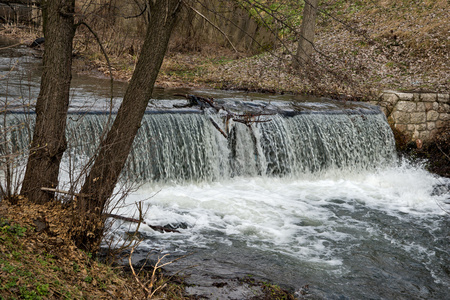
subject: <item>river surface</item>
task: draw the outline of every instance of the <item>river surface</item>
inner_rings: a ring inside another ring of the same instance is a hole
[[[299,292],[305,285],[309,286],[309,299],[447,299],[450,292],[450,196],[448,190],[450,180],[433,175],[420,166],[398,158],[388,152],[380,156],[372,153],[373,165],[331,164],[325,168],[273,174],[261,171],[220,173],[210,178],[187,178],[174,176],[159,180],[152,178],[140,181],[135,191],[128,195],[115,212],[127,216],[136,216],[136,203],[143,202],[145,222],[152,225],[170,226],[177,229],[179,233],[160,233],[143,224],[139,230],[143,242],[139,245],[137,260],[149,251],[153,258],[170,253],[166,261],[188,255],[169,266],[171,270],[188,274],[193,283],[212,278],[255,278],[269,281]],[[0,101],[9,100],[14,109],[32,109],[39,90],[40,62],[39,55],[24,46],[0,51]],[[71,111],[106,111],[110,110],[109,81],[85,76],[74,76],[71,100]],[[335,102],[324,99],[301,99],[287,95],[281,96],[215,91],[156,90],[156,99],[178,99],[174,94],[187,92],[229,101],[249,101],[257,103],[269,103],[281,101],[307,101],[301,105],[328,109]],[[115,242],[119,242],[135,229],[133,224],[114,222],[109,236]],[[126,83],[115,83],[114,109],[120,102]],[[154,100],[152,108],[165,108],[165,103]],[[353,156],[355,161],[358,154],[347,150]]]

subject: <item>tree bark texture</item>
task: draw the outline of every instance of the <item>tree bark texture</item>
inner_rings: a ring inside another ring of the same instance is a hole
[[[54,197],[54,193],[42,191],[42,187],[55,188],[58,184],[58,178],[61,159],[66,147],[66,140],[65,136],[66,120],[69,102],[69,94],[71,78],[72,54],[72,43],[75,31],[74,20],[74,12],[75,0],[46,0],[45,5],[46,24],[44,33],[45,39],[45,47],[43,59],[43,73],[41,79],[40,91],[36,105],[36,122],[21,193],[26,196],[32,201],[38,203],[43,203],[50,200]]]
[[[299,69],[303,66],[308,64],[312,53],[313,53],[313,46],[315,31],[315,26],[317,14],[318,0],[305,0],[305,4],[303,14],[303,18],[300,30],[300,34],[298,44],[297,52],[293,59],[293,65],[294,69]]]
[[[92,214],[99,216],[103,212],[108,200],[111,196],[120,174],[129,154],[135,136],[140,128],[142,119],[152,94],[154,85],[166,52],[171,34],[181,7],[181,0],[166,0],[162,1],[149,1],[151,8],[151,16],[143,46],[134,72],[112,126],[105,139],[101,143],[94,163],[82,187],[80,194],[88,196],[78,198],[77,207],[88,215]],[[93,251],[95,247],[95,241],[85,237],[81,236],[73,238],[78,247]]]

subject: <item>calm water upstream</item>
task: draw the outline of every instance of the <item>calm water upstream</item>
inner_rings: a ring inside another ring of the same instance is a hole
[[[174,103],[183,103],[171,95],[180,91],[160,91],[156,94],[139,134],[124,177],[138,183],[138,189],[128,196],[117,213],[127,216],[136,215],[135,202],[143,201],[147,224],[176,227],[180,233],[159,233],[143,225],[139,230],[144,239],[139,248],[141,253],[151,251],[155,256],[170,253],[169,259],[191,254],[171,266],[172,270],[181,270],[195,280],[203,280],[207,277],[230,278],[252,276],[297,290],[308,284],[312,299],[447,299],[450,292],[450,215],[443,210],[450,211],[449,179],[441,178],[398,158],[395,152],[392,135],[383,115],[373,107],[348,103],[343,105],[324,99],[295,99],[289,96],[277,96],[211,91],[189,91],[203,96],[212,96],[237,111],[241,106],[284,111],[285,116],[270,114],[265,122],[254,125],[252,130],[241,124],[233,124],[228,141],[210,124],[211,117],[221,125],[221,115],[190,110],[177,114],[164,113]],[[108,110],[108,81],[75,75],[73,83],[69,132],[72,148],[65,160],[62,180],[67,180],[67,166],[80,167],[85,157],[92,152],[106,118],[97,112]],[[0,51],[0,101],[13,101],[16,109],[35,100],[39,89],[39,61],[27,47]],[[115,222],[110,236],[118,242],[133,230],[133,225]],[[26,132],[15,135],[16,144],[26,144]],[[26,115],[15,114],[8,116],[10,122],[20,122]],[[125,84],[116,83],[117,105]],[[295,106],[302,114],[290,114],[293,100],[301,102]],[[80,118],[80,111],[91,111],[90,115]]]

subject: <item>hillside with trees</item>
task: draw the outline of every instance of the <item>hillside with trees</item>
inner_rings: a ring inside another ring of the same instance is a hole
[[[248,12],[259,27],[256,35],[254,29],[238,36],[239,28],[229,24],[239,25],[239,21],[222,14],[221,5],[233,5],[226,1],[216,1],[207,8],[198,3],[198,13],[191,11],[191,27],[183,23],[176,28],[157,82],[160,86],[208,86],[216,88],[279,92],[307,93],[319,95],[333,95],[353,98],[372,97],[385,89],[409,91],[424,91],[449,92],[449,22],[448,1],[319,1],[317,12],[314,45],[308,68],[298,72],[293,67],[293,59],[297,54],[304,3],[300,1],[240,1],[238,9]],[[139,35],[121,34],[119,25],[115,32],[103,32],[106,48],[111,57],[114,75],[119,79],[128,80],[134,68],[135,54],[141,46]],[[107,74],[106,63],[94,41],[90,38],[90,48],[79,34],[75,39],[75,49]],[[247,47],[238,44],[243,35],[254,42],[247,42]]]

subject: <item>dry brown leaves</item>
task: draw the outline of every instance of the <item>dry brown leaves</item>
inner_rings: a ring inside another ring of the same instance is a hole
[[[121,277],[117,271],[113,271],[110,267],[98,263],[88,254],[77,249],[71,239],[71,225],[72,213],[68,210],[63,208],[61,204],[54,202],[41,205],[34,204],[22,197],[18,196],[14,205],[5,200],[0,201],[0,217],[8,219],[12,223],[28,228],[27,232],[21,239],[21,246],[26,253],[23,257],[30,266],[30,271],[40,274],[42,270],[32,270],[35,264],[39,269],[43,267],[37,262],[32,262],[40,257],[51,257],[60,269],[59,273],[51,269],[45,271],[52,289],[51,280],[56,279],[69,290],[75,289],[73,298],[98,299],[139,299],[138,293],[139,289],[131,277]],[[57,289],[51,295],[51,299],[59,298]]]
[[[241,58],[237,59],[235,53],[203,44],[199,52],[169,52],[160,73],[157,85],[164,87],[203,87],[226,88],[302,93],[311,93],[321,95],[345,95],[351,98],[370,97],[385,89],[448,92],[450,88],[450,58],[448,33],[450,29],[448,0],[405,1],[392,0],[376,1],[363,0],[361,1],[341,1],[337,7],[331,2],[323,6],[333,17],[321,14],[318,20],[315,43],[316,50],[311,67],[307,71],[293,72],[291,68],[291,58],[296,46],[293,42],[283,41],[284,45],[269,53],[248,57],[243,53]],[[133,38],[120,40],[108,40],[105,45],[110,57],[114,79],[126,81],[131,78],[142,40]],[[74,67],[77,72],[89,73],[109,77],[109,68],[90,34],[80,31],[75,38],[74,48],[80,59],[87,62]],[[17,29],[9,28],[5,31],[17,36]],[[107,29],[102,35],[114,37]]]

